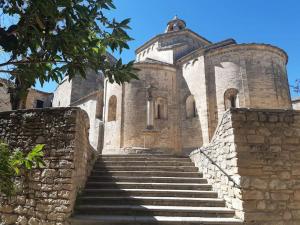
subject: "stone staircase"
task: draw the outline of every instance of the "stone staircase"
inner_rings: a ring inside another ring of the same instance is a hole
[[[218,198],[217,193],[211,190],[211,187],[194,166],[188,157],[178,157],[171,155],[144,155],[102,155],[95,164],[94,168],[86,184],[85,191],[78,197],[74,214],[70,220],[72,225],[110,225],[121,224],[136,225],[141,224],[186,225],[190,224],[213,225],[242,225],[241,221],[234,218],[234,211],[226,208],[224,200]]]

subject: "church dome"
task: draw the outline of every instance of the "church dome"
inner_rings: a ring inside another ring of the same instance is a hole
[[[178,31],[182,30],[186,28],[186,24],[184,20],[178,18],[177,15],[172,19],[172,20],[168,22],[167,27],[165,32],[167,33],[169,32]]]

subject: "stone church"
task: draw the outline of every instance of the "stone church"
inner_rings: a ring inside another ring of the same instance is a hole
[[[69,82],[67,78],[61,82],[54,93],[52,107],[78,106],[87,111],[90,119],[90,140],[94,147],[105,153],[117,153],[132,149],[161,149],[166,151],[178,153],[187,152],[208,143],[214,134],[215,129],[223,114],[230,107],[274,109],[291,109],[292,106],[286,70],[287,54],[280,48],[264,44],[238,44],[233,38],[214,43],[187,28],[185,21],[175,17],[167,25],[165,32],[152,38],[136,50],[136,68],[140,69],[138,79],[122,85],[111,84],[99,74],[90,73],[86,81],[78,77]]]
[[[134,80],[123,85],[111,84],[102,75],[89,71],[86,81],[77,76],[70,82],[66,76],[52,94],[30,89],[25,108],[40,108],[52,106],[57,107],[77,106],[83,109],[88,113],[90,122],[90,141],[95,149],[104,153],[117,153],[139,149],[159,149],[177,154],[188,153],[195,148],[209,143],[224,112],[230,107],[268,109],[292,109],[292,104],[289,89],[286,67],[288,56],[282,49],[268,44],[238,44],[233,38],[214,43],[187,28],[185,21],[175,17],[167,24],[165,32],[152,38],[136,50],[136,60],[135,67],[139,69],[139,80]],[[8,82],[0,79],[0,87],[1,95],[0,99],[1,111],[9,110],[10,105],[6,87]],[[111,56],[111,61],[116,60]]]
[[[86,80],[78,76],[69,81],[66,76],[52,94],[30,89],[25,104],[26,110],[10,111],[9,94],[9,81],[0,79],[0,139],[6,140],[11,146],[23,148],[40,143],[45,144],[45,155],[46,167],[35,170],[28,178],[21,193],[11,201],[0,195],[0,223],[7,225],[130,225],[155,224],[168,225],[300,225],[300,115],[300,100],[291,101],[286,66],[289,58],[283,49],[267,44],[238,44],[233,38],[214,43],[187,28],[184,20],[174,17],[167,25],[165,32],[152,38],[136,50],[135,67],[139,69],[139,79],[122,85],[112,84],[102,75],[89,70]],[[112,63],[116,60],[109,55]]]

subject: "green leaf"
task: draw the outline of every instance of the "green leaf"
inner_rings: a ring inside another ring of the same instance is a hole
[[[133,65],[120,64],[117,66],[110,62],[105,61],[107,52],[110,48],[112,52],[122,53],[123,50],[129,48],[129,41],[134,40],[126,33],[130,28],[130,19],[128,18],[119,22],[115,19],[111,19],[111,11],[116,8],[112,0],[82,0],[76,1],[70,0],[48,1],[35,1],[19,0],[1,1],[3,11],[2,16],[4,21],[9,21],[7,25],[9,29],[0,28],[0,45],[4,50],[5,58],[9,57],[15,64],[8,65],[7,68],[11,68],[10,72],[12,80],[18,80],[18,88],[12,88],[14,95],[19,96],[15,101],[13,105],[15,110],[19,105],[20,100],[26,97],[27,90],[39,81],[42,85],[46,82],[52,81],[59,82],[66,74],[71,79],[76,76],[80,76],[85,77],[87,68],[91,67],[94,71],[103,71],[105,76],[112,82],[123,83],[137,78]],[[12,14],[15,19],[13,21],[9,19]],[[25,64],[20,62],[26,60]]]

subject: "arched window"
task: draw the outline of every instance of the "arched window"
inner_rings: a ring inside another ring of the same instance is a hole
[[[187,97],[186,102],[186,112],[187,118],[190,118],[197,117],[197,113],[196,104],[194,98],[194,97],[195,96],[191,95]]]
[[[229,109],[230,108],[234,108],[239,107],[238,96],[238,90],[234,88],[229,88],[231,89],[227,89],[224,94],[224,100],[225,110]]]
[[[196,60],[195,58],[192,62],[192,66],[193,65],[197,62],[199,61],[197,57]]]
[[[115,95],[114,95],[110,97],[108,107],[108,122],[112,121],[116,121],[116,117],[117,105],[117,99]]]
[[[95,115],[97,119],[103,120],[103,93],[99,93],[101,94],[98,94],[96,100],[97,100],[96,103],[96,115]]]
[[[164,98],[158,97],[155,101],[155,119],[167,119],[167,100]]]

